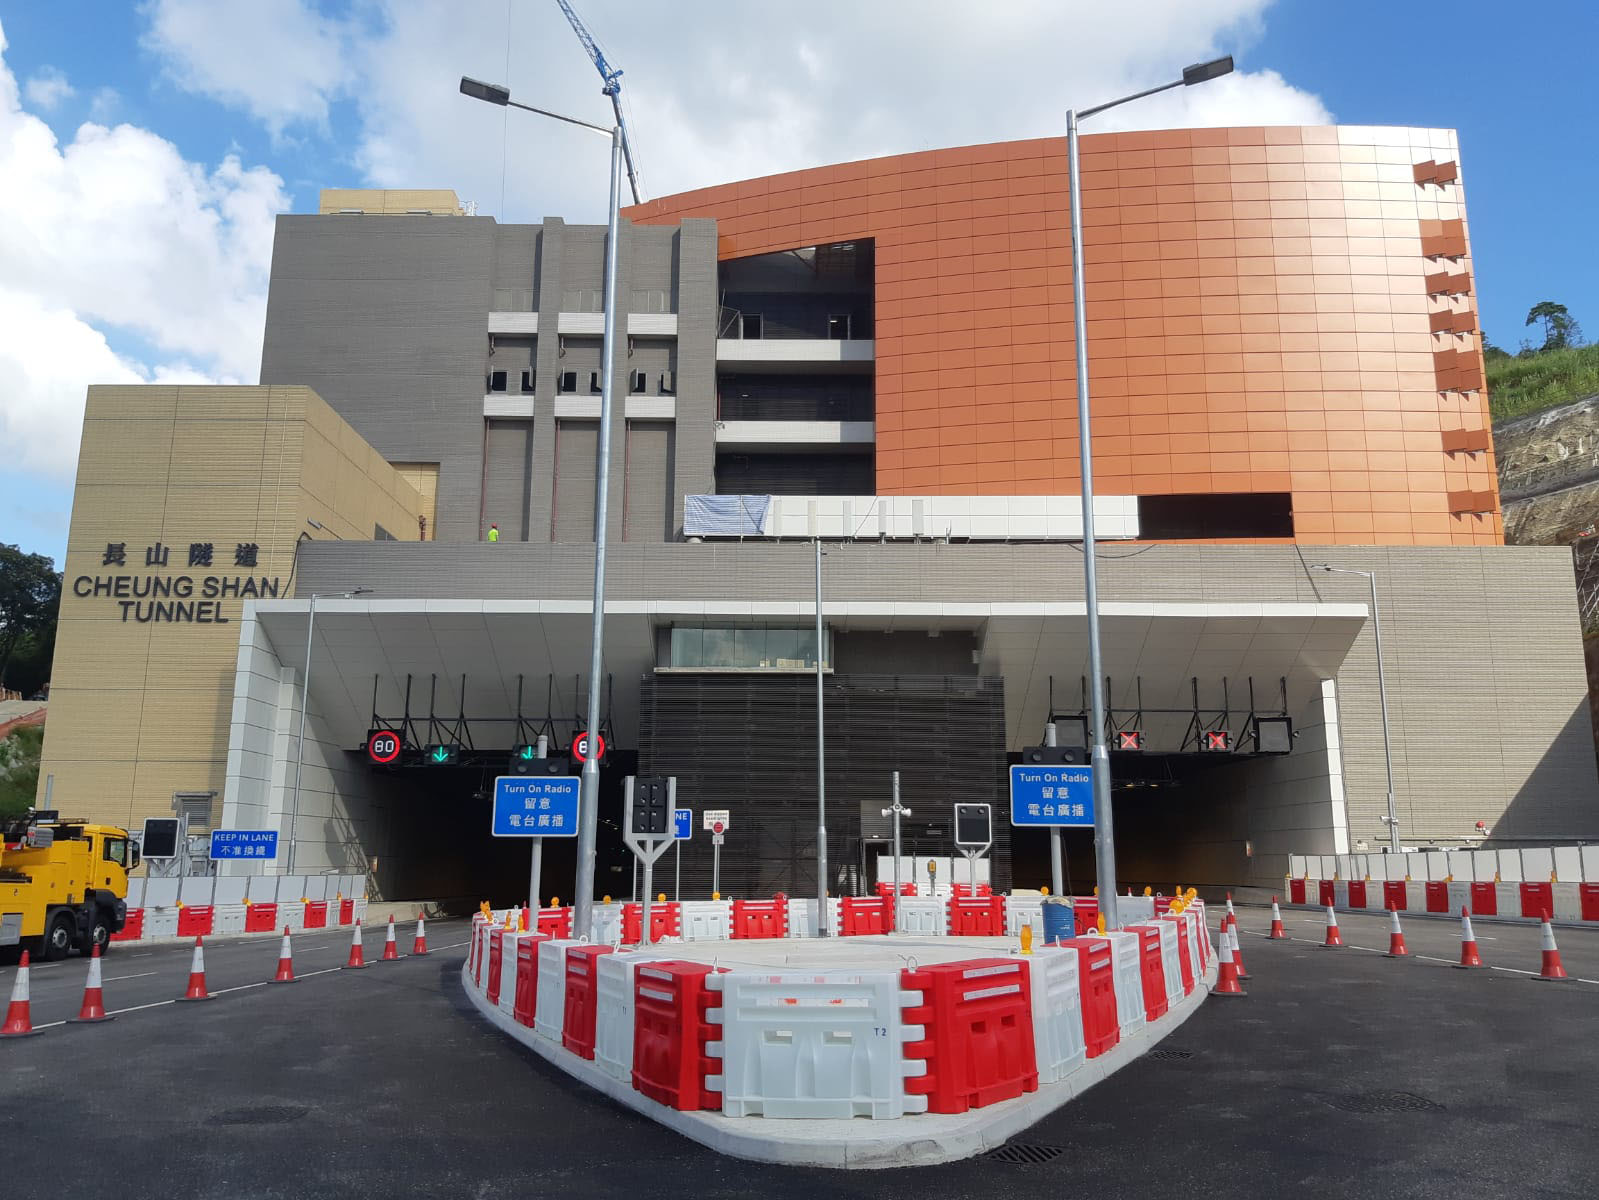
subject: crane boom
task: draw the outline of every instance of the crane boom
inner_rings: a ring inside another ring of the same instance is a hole
[[[634,203],[639,204],[641,200],[628,132],[620,104],[621,79],[622,69],[612,67],[595,41],[567,0],[557,0],[558,4],[603,80],[602,93],[610,97],[617,127],[619,131],[628,179]]]

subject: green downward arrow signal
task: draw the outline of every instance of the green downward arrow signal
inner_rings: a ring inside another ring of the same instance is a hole
[[[525,760],[531,760],[534,758],[535,748],[531,745],[524,745],[519,752],[519,757]]]
[[[441,746],[435,748],[433,756],[435,762],[442,763],[446,761],[448,757],[448,751],[445,747]]]

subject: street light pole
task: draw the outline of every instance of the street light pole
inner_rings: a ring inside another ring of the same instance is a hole
[[[824,937],[828,935],[827,854],[825,819],[824,690],[823,658],[822,571],[822,556],[820,536],[815,539],[815,652],[817,732],[817,788],[818,792],[817,859],[818,936]]]
[[[308,618],[306,659],[302,675],[301,708],[299,716],[294,780],[288,841],[286,874],[293,875],[295,866],[304,741],[308,703],[308,691],[314,641],[314,624],[317,602],[321,598],[349,598],[371,592],[371,588],[359,588],[337,593],[311,593]]]
[[[585,724],[591,750],[599,732],[603,660],[604,607],[609,469],[614,386],[617,316],[619,210],[625,132],[620,124],[607,127],[513,101],[508,88],[462,76],[459,89],[463,95],[497,105],[517,108],[597,132],[611,139],[611,151],[604,290],[600,425],[596,472],[595,549],[591,651]],[[585,755],[580,780],[580,803],[573,922],[574,937],[591,936],[596,849],[599,772],[597,755]]]
[[[1374,571],[1334,567],[1327,564],[1313,564],[1311,568],[1325,572],[1359,575],[1367,578],[1370,589],[1371,605],[1379,690],[1379,695],[1387,785],[1387,817],[1389,851],[1396,854],[1401,852],[1401,841],[1399,836],[1391,748],[1390,728],[1386,694],[1378,598]]]
[[[1108,749],[1105,741],[1106,719],[1098,602],[1093,502],[1091,430],[1086,317],[1086,296],[1078,135],[1079,120],[1119,105],[1179,86],[1191,86],[1233,71],[1231,56],[1186,68],[1181,79],[1078,112],[1075,108],[1066,113],[1067,129],[1078,424],[1079,432],[1085,604],[1088,630],[1091,713],[1090,745],[1094,804],[1096,866],[1099,883],[1099,905],[1109,929],[1119,929],[1116,898],[1117,888]]]

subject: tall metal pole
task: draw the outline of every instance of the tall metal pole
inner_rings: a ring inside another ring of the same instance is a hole
[[[1390,853],[1400,853],[1401,847],[1398,829],[1388,710],[1386,699],[1380,619],[1374,571],[1366,572],[1370,586],[1382,725],[1384,754],[1387,777],[1387,806],[1389,843]]]
[[[1062,833],[1060,826],[1051,826],[1049,830],[1052,877],[1052,895],[1065,896]],[[1051,721],[1045,725],[1045,745],[1051,747],[1057,746],[1057,728],[1055,722]]]
[[[314,638],[314,622],[318,595],[314,593],[310,597],[305,665],[302,674],[301,712],[299,716],[295,772],[288,843],[287,864],[287,874],[293,875],[295,871],[298,814],[303,764],[303,750],[308,702],[308,688]]]
[[[536,928],[536,915],[542,904],[541,895],[542,848],[544,839],[540,837],[531,838],[530,866],[529,905],[534,911]],[[537,740],[535,753],[538,760],[543,760],[548,757],[549,743],[548,735],[542,733]]]
[[[602,674],[608,491],[618,301],[619,211],[622,168],[622,144],[620,128],[611,129],[611,161],[604,289],[603,358],[601,405],[595,504],[595,555],[591,651],[586,722],[592,751],[599,729]],[[592,753],[585,757],[581,775],[580,814],[575,887],[574,936],[581,938],[592,936],[592,911],[595,869],[599,780],[598,756]]]
[[[822,553],[820,537],[815,538],[815,626],[816,634],[815,657],[817,733],[817,862],[818,936],[828,936],[828,894],[827,877],[828,873],[825,816],[826,803],[825,796],[824,705],[822,578]]]
[[[1105,704],[1098,606],[1093,501],[1091,426],[1085,305],[1086,297],[1077,112],[1069,109],[1067,116],[1077,404],[1079,433],[1085,600],[1088,631],[1091,720],[1090,742],[1095,821],[1095,846],[1100,909],[1110,930],[1118,929],[1116,871],[1108,749],[1105,743]]]

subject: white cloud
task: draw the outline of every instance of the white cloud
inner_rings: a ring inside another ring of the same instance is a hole
[[[634,138],[649,195],[875,155],[1063,133],[1063,112],[1164,82],[1190,63],[1233,50],[1246,61],[1272,0],[1128,0],[1112,6],[1025,0],[983,6],[967,0],[924,0],[916,5],[819,0],[800,7],[708,0],[690,6],[642,0],[587,0],[583,14],[623,78]],[[353,102],[360,126],[353,157],[363,181],[381,186],[452,186],[487,211],[522,221],[549,215],[595,221],[603,212],[605,145],[593,136],[521,113],[497,113],[456,93],[460,74],[509,83],[517,99],[603,122],[609,113],[593,68],[554,4],[512,6],[468,6],[441,0],[356,0],[342,17],[325,17],[297,0],[277,4],[156,0],[151,9],[160,51],[186,86],[243,108],[274,130],[321,123],[341,96]],[[1323,123],[1331,119],[1321,102],[1268,69],[1245,70],[1224,80],[1164,94],[1095,118],[1095,130],[1189,125]],[[237,42],[307,46],[311,60],[286,72],[273,54],[240,55]],[[503,146],[507,202],[500,205]]]
[[[45,65],[25,83],[24,93],[29,103],[38,108],[52,112],[65,100],[74,96],[76,92],[63,73],[56,68]]]
[[[4,62],[5,37],[0,27],[0,215],[0,330],[0,437],[8,469],[68,481],[74,472],[85,387],[90,384],[150,381],[239,381],[257,377],[274,216],[289,207],[279,177],[262,168],[247,169],[233,156],[211,170],[185,160],[172,142],[132,125],[83,124],[70,142],[59,143],[47,124],[22,108],[18,84]],[[153,350],[150,361],[135,361],[115,354],[106,335],[136,339]]]

